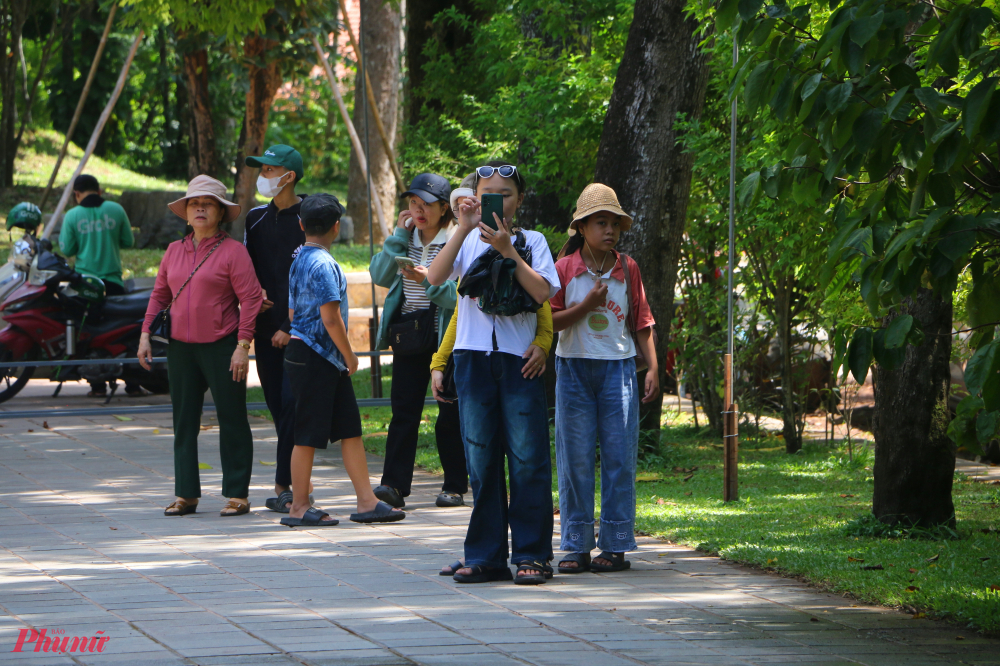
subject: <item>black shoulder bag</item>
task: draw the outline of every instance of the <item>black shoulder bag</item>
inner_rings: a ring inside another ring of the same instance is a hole
[[[410,355],[437,351],[438,341],[435,329],[435,325],[437,306],[432,302],[429,308],[399,315],[396,320],[389,325],[390,346],[395,354]]]
[[[479,310],[485,314],[507,316],[512,316],[527,312],[536,312],[541,307],[515,278],[516,260],[504,258],[496,249],[490,248],[476,259],[462,279],[458,291],[460,295],[477,299]],[[526,244],[525,235],[519,230],[516,234],[513,246],[518,255],[531,267],[532,261],[532,250]]]
[[[169,311],[179,296],[195,274],[214,252],[224,241],[226,237],[222,237],[203,259],[194,269],[182,285],[167,307],[157,313],[150,325],[150,335],[151,339],[165,344],[169,344],[171,333],[171,321]]]

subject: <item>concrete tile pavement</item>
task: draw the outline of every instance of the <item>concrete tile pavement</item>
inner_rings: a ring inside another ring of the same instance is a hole
[[[172,435],[169,414],[119,420],[107,417],[48,419],[48,424],[18,420],[0,421],[0,427],[0,628],[0,662],[21,664],[264,665],[536,665],[541,666],[731,664],[1000,664],[1000,641],[979,638],[940,624],[822,594],[793,581],[754,572],[672,545],[643,538],[631,571],[615,575],[558,575],[544,586],[523,589],[508,582],[463,587],[436,572],[460,555],[469,509],[438,509],[432,505],[440,479],[418,473],[405,522],[363,527],[346,521],[354,506],[337,447],[321,454],[315,481],[317,504],[343,520],[336,528],[290,529],[278,525],[279,515],[262,508],[272,484],[274,452],[274,430],[266,420],[251,420],[256,443],[251,515],[222,519],[217,427],[206,414],[201,447],[203,496],[199,513],[176,519],[162,516],[162,509],[172,498]],[[47,638],[110,636],[102,652],[49,653],[31,634],[45,629]],[[23,634],[27,651],[11,652]],[[371,472],[377,476],[381,461],[372,459]]]

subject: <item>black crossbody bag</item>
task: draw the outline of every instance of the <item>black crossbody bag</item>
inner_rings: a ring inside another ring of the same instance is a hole
[[[169,311],[179,296],[195,274],[221,244],[225,239],[225,237],[218,242],[195,268],[184,282],[167,307],[157,313],[150,325],[150,339],[166,344],[169,344],[171,333],[171,320]]]
[[[431,303],[429,308],[399,315],[396,320],[389,325],[390,346],[395,354],[409,355],[432,352],[438,348],[438,340],[435,328],[435,323],[437,308],[436,304]]]

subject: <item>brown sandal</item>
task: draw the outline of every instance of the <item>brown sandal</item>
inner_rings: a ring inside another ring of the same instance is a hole
[[[219,514],[223,517],[229,517],[241,515],[248,513],[250,508],[250,502],[245,499],[230,498]],[[231,512],[226,511],[231,509],[235,510]]]
[[[197,501],[191,502],[185,499],[177,499],[169,505],[164,511],[164,516],[183,516],[191,513],[195,513],[197,508],[198,503]]]

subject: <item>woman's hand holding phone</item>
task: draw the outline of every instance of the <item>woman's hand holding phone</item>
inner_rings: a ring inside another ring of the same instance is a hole
[[[513,247],[508,222],[500,218],[494,213],[494,222],[498,225],[496,230],[484,223],[480,222],[479,227],[482,241],[487,243],[505,257],[512,258],[517,255]]]
[[[401,271],[404,278],[415,282],[418,284],[422,284],[427,277],[428,272],[426,267],[417,265],[412,266],[402,266]]]

